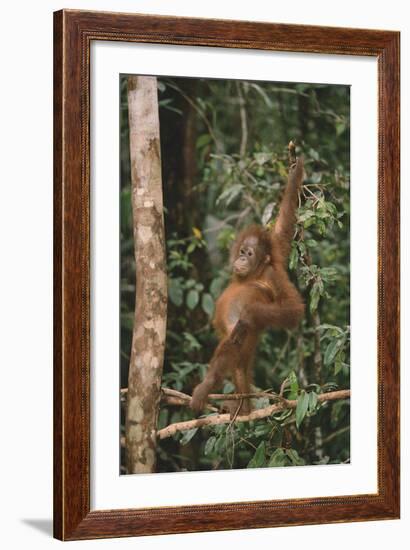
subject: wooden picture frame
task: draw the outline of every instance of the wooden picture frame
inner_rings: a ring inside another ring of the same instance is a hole
[[[388,31],[168,17],[131,14],[64,10],[54,13],[54,378],[54,537],[67,540],[295,525],[399,518],[400,509],[399,442],[399,181],[400,174],[399,145],[399,33]],[[137,42],[330,54],[342,54],[376,57],[378,64],[378,413],[378,493],[357,495],[139,509],[90,510],[90,205],[90,154],[89,117],[90,45],[93,40]]]

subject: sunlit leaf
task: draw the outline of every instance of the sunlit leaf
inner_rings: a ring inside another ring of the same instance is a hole
[[[198,239],[202,239],[202,234],[201,230],[196,227],[193,227],[192,229],[194,236]]]
[[[262,215],[262,219],[261,220],[263,225],[264,225],[268,224],[271,220],[273,212],[274,206],[275,206],[275,202],[271,202],[267,204]]]

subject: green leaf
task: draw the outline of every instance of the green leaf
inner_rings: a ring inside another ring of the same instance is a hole
[[[287,449],[285,452],[287,457],[289,458],[292,464],[296,466],[300,466],[305,465],[305,460],[299,456],[296,450],[294,449]]]
[[[289,268],[290,270],[294,270],[296,268],[298,261],[298,251],[296,246],[292,245],[291,251],[289,259]]]
[[[296,411],[296,426],[299,430],[299,428],[307,412],[309,404],[309,396],[303,389],[302,391],[299,397],[298,396]]]
[[[337,356],[335,363],[334,370],[334,374],[337,375],[341,370],[344,364],[342,360],[338,357]]]
[[[230,381],[228,380],[224,382],[223,391],[224,394],[233,393],[235,390],[235,385]]]
[[[300,222],[304,222],[314,216],[314,212],[311,210],[306,210],[299,216],[298,221]]]
[[[178,307],[182,305],[183,301],[183,291],[181,287],[181,283],[179,279],[169,279],[168,291],[169,297],[171,301],[174,305]]]
[[[288,394],[288,399],[296,399],[299,389],[299,387],[296,375],[294,371],[291,371],[288,377],[290,389],[290,394]]]
[[[320,271],[321,277],[326,281],[334,281],[337,277],[338,274],[336,269],[334,268],[329,268],[331,267],[327,268],[321,268]]]
[[[335,325],[330,324],[326,323],[322,323],[318,328],[318,330],[332,330],[336,331],[341,334],[343,333],[343,329]]]
[[[202,297],[202,303],[201,303],[203,311],[210,317],[213,315],[214,309],[214,301],[212,297],[209,293],[204,293]]]
[[[319,155],[317,151],[312,148],[310,148],[309,153],[309,155],[313,160],[318,161],[319,161]]]
[[[272,217],[273,211],[275,204],[274,202],[269,202],[271,203],[268,203],[263,212],[261,220],[263,225],[265,225],[269,223],[271,221]]]
[[[317,309],[320,298],[321,292],[321,287],[318,281],[315,281],[310,291],[310,300],[309,307],[310,313],[313,313]]]
[[[195,249],[196,248],[196,244],[197,243],[193,242],[192,243],[191,242],[187,248],[187,254],[191,254]]]
[[[281,448],[277,448],[273,453],[270,458],[268,465],[270,467],[278,467],[285,466],[286,462],[286,456],[285,451]]]
[[[164,83],[159,80],[157,80],[157,87],[160,92],[164,92],[166,89],[166,87]]]
[[[256,162],[259,166],[261,166],[270,160],[271,156],[269,153],[265,153],[261,152],[263,153],[254,153],[254,157]]]
[[[188,430],[185,432],[184,433],[180,440],[180,444],[182,445],[186,445],[193,437],[198,430],[198,428],[193,428],[189,430]]]
[[[333,363],[334,360],[337,354],[343,346],[345,341],[344,338],[338,338],[333,340],[328,344],[324,356],[324,362],[325,366],[328,366]]]
[[[278,424],[277,423],[271,431],[270,438],[270,444],[274,447],[280,447],[282,443],[283,433],[283,428]]]
[[[215,299],[221,294],[223,286],[224,286],[224,279],[220,277],[213,279],[211,284],[210,287],[210,292]]]
[[[345,130],[346,129],[346,125],[345,122],[341,121],[342,122],[336,122],[335,128],[336,126],[336,132],[337,136],[341,135]]]
[[[289,396],[289,399],[295,399],[298,393],[299,389],[299,385],[298,380],[294,371],[291,371],[288,376],[289,382],[290,392],[291,396]]]
[[[203,134],[199,136],[196,142],[196,148],[199,149],[207,145],[212,141],[212,137],[208,134]]]
[[[263,467],[265,464],[265,441],[262,441],[257,448],[255,453],[254,455],[248,464],[247,468],[254,468]]]
[[[190,290],[187,295],[186,299],[186,303],[189,309],[192,310],[196,307],[199,302],[199,293],[195,290]]]
[[[320,172],[314,172],[311,177],[311,180],[313,184],[318,184],[320,183],[322,179],[322,175],[324,175]]]
[[[316,221],[315,217],[312,217],[308,219],[304,222],[304,228],[307,229],[311,226],[316,222],[317,224],[317,219]]]
[[[204,450],[204,454],[207,456],[208,455],[213,451],[216,441],[216,437],[214,436],[210,436],[208,440],[206,442]]]
[[[184,332],[183,334],[184,338],[184,348],[188,351],[195,350],[199,350],[201,349],[201,345],[198,341],[193,335],[188,332]]]
[[[227,206],[236,198],[239,196],[242,191],[244,185],[240,184],[234,184],[224,191],[218,198],[216,202],[216,204],[218,204],[222,202],[225,202]]]
[[[257,438],[267,435],[271,432],[272,428],[270,424],[266,423],[262,423],[257,425],[253,433],[253,436]]]

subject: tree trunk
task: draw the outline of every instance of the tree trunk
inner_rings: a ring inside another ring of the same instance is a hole
[[[146,473],[155,471],[156,461],[156,435],[166,331],[167,285],[164,231],[158,106],[157,91],[157,81],[155,77],[133,77],[128,78],[128,96],[133,224],[134,228],[134,246],[136,266],[136,292],[134,324],[128,382],[128,401],[126,423],[126,448],[128,473]]]

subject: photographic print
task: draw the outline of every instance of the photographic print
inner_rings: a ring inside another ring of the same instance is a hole
[[[400,84],[400,33],[391,31],[174,17],[60,9],[54,19],[54,537],[69,540],[391,519],[400,518],[399,370]],[[351,401],[351,383],[357,388],[357,401]]]
[[[344,85],[120,75],[120,250],[120,312],[121,326],[120,373],[121,425],[120,430],[121,474],[303,466],[350,463],[350,87]]]

